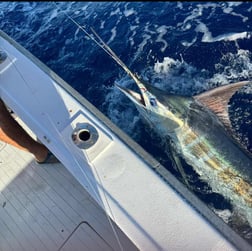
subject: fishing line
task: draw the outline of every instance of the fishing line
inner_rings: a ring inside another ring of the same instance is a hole
[[[88,176],[81,167],[80,163],[78,162],[76,158],[72,158],[77,166],[87,181],[89,186],[98,200],[99,200],[102,206],[103,202],[98,193],[97,189],[95,189],[95,185],[93,184]],[[72,144],[71,146],[69,141],[68,145],[64,140],[61,134],[55,124],[52,120],[50,116],[47,112],[43,111],[43,115],[45,115],[50,125],[54,128],[54,132],[56,133],[67,150],[72,148]],[[116,231],[106,210],[104,210],[106,216],[117,241],[120,248],[120,250],[124,250],[123,248],[117,232]],[[32,89],[28,82],[18,68],[15,62],[12,62],[14,67],[21,78],[27,87],[28,89],[32,91]],[[102,185],[101,179],[94,165],[89,159],[85,151],[81,151],[84,155],[86,160],[89,164],[94,169],[97,176],[99,180],[101,185]],[[114,220],[115,222],[114,214],[113,216],[112,210],[107,199],[107,197],[104,191],[104,189],[102,189],[107,206],[109,209],[111,216]],[[37,103],[40,107],[43,107],[39,99],[35,99]],[[82,159],[83,157],[79,151],[77,153]],[[7,51],[6,47],[5,49],[4,47],[5,51]]]
[[[66,144],[61,135],[58,129],[53,122],[50,117],[48,113],[44,112],[43,111],[43,115],[46,115],[47,119],[50,123],[51,125],[54,129],[58,136],[62,139],[62,143],[66,146]],[[92,187],[94,192],[97,197],[99,197],[95,189],[94,189],[92,184],[86,174],[82,169],[79,164],[78,162],[74,157],[74,160],[78,166],[81,170],[83,174],[87,180],[90,186],[91,187]],[[32,91],[32,88],[31,88],[21,72],[19,70],[15,63],[13,61],[13,64],[16,70],[28,88],[29,89]],[[37,103],[40,107],[43,107],[39,100],[37,99],[35,99]],[[86,159],[88,160],[87,157]]]
[[[111,216],[114,220],[115,222],[115,218],[114,216],[111,208],[107,199],[107,197],[103,188],[102,180],[101,179],[96,167],[95,166],[89,158],[87,154],[84,149],[84,151],[80,152],[81,151],[77,151],[77,155],[82,159],[82,155],[83,153],[89,165],[95,172],[101,185],[101,189],[103,194],[108,208],[110,212]],[[102,206],[103,202],[95,188],[95,187],[90,180],[90,179],[81,167],[80,163],[74,157],[74,160],[78,167],[81,171],[84,176],[88,182],[93,191],[99,201]],[[106,210],[104,210],[104,211],[113,231],[121,250],[123,250],[123,248],[118,235],[116,231]],[[65,142],[64,140],[54,124],[51,120],[51,119],[48,115],[48,118],[53,127],[55,128],[58,135],[62,140],[63,144],[65,145],[68,150],[67,145],[71,148],[72,146],[69,141]]]
[[[59,11],[62,11],[67,17],[69,19],[79,28],[92,40],[100,47],[111,56],[114,58],[114,57],[115,53],[109,48],[109,50],[106,45],[105,48],[95,39],[77,22],[65,11],[60,9],[55,2],[53,2],[57,9],[59,9]],[[116,238],[121,250],[123,250],[123,247],[119,238],[118,234],[115,229],[111,221],[110,217],[106,211],[107,210],[104,210],[108,220],[110,224]],[[95,166],[89,159],[84,150],[83,152],[84,154],[89,163],[93,168],[95,171],[101,185],[103,185],[102,182],[102,180]],[[112,210],[110,206],[106,195],[104,189],[102,189],[102,190],[107,206],[108,207],[112,218],[115,220]],[[89,179],[84,172],[81,167],[77,160],[75,160],[78,166],[87,179]],[[128,68],[126,66],[121,60],[120,62],[122,63],[120,65],[123,67],[122,65],[127,68],[127,73],[128,71],[130,72]],[[96,192],[93,186],[92,184],[92,188],[94,192]],[[98,38],[100,37],[97,34]],[[115,59],[117,62],[116,58],[118,58],[115,56],[116,57]],[[103,203],[101,200],[101,204]],[[79,151],[78,154],[80,155]],[[89,183],[91,183],[90,180]]]
[[[12,64],[20,77],[23,81],[29,90],[30,89],[32,92],[32,89],[29,84],[26,80],[24,76],[18,68],[14,59],[12,62]],[[79,165],[75,158],[73,158],[76,163],[81,170],[86,179],[90,186],[94,191],[94,193],[96,193],[95,189],[91,186],[93,186],[86,174],[84,172]],[[43,115],[46,115],[48,120],[55,130],[55,128],[56,128],[55,132],[60,135],[61,139],[62,138],[58,130],[54,124],[51,120],[49,114],[48,114],[45,112],[43,112]],[[43,107],[38,99],[35,99],[37,103],[40,107]],[[4,47],[2,48],[4,48],[7,53],[9,51]],[[63,145],[65,145],[64,141],[62,140]],[[96,197],[99,198],[99,196]]]
[[[102,39],[95,31],[92,27],[90,28],[93,33],[93,34],[88,33],[87,30],[71,17],[66,11],[59,9],[61,11],[66,15],[68,19],[69,19],[81,30],[93,41],[102,49],[119,64],[136,82],[139,82],[136,75],[131,72],[131,71],[126,65],[115,53]],[[57,4],[54,1],[53,3],[55,4],[56,8],[58,8]],[[93,37],[95,36],[96,38]]]

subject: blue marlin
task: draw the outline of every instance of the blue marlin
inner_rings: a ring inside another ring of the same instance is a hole
[[[228,198],[233,205],[237,207],[240,213],[245,216],[252,227],[252,155],[239,141],[236,137],[232,128],[228,112],[228,104],[232,96],[241,88],[246,85],[251,85],[251,81],[244,81],[221,86],[192,97],[186,97],[168,94],[161,90],[151,85],[144,82],[125,65],[112,50],[99,36],[92,28],[93,35],[88,34],[92,39],[121,66],[135,82],[139,89],[139,92],[132,91],[116,84],[116,87],[126,95],[135,105],[137,109],[144,119],[163,139],[167,139],[175,155],[181,156],[200,176],[204,180],[211,186],[212,190]],[[186,176],[178,160],[177,165],[186,182]]]

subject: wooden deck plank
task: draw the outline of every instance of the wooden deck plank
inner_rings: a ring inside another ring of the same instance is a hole
[[[54,186],[51,188],[60,195],[58,196],[64,195],[62,199],[68,198],[68,202],[76,213],[81,217],[85,217],[85,220],[90,220],[94,223],[96,223],[104,226],[104,230],[111,231],[111,229],[108,225],[104,223],[104,216],[106,219],[106,214],[100,210],[97,205],[94,201],[92,197],[88,195],[83,197],[83,189],[76,181],[72,184],[74,180],[70,173],[63,167],[58,165],[52,168],[58,170],[50,170],[50,173],[46,170],[51,167],[40,168],[37,173],[46,181],[51,182],[54,180]],[[80,211],[79,208],[85,209]],[[66,188],[65,184],[69,184]],[[97,212],[94,214],[94,210]],[[68,179],[65,177],[68,176]]]
[[[0,243],[0,250],[3,251],[14,250],[12,251],[18,250],[18,247],[21,250],[23,250],[22,245],[20,248],[20,243],[9,229],[8,225],[5,224],[2,219],[1,215],[3,215],[2,212],[4,209],[6,201],[6,198],[0,192],[0,206],[1,204],[0,213],[0,236],[1,234]]]
[[[33,235],[31,232],[29,238],[27,234],[29,232],[30,232],[25,225],[21,218],[16,214],[15,213],[10,203],[7,203],[4,210],[1,210],[1,217],[0,219],[9,230],[14,238],[12,240],[17,239],[19,243],[19,250],[26,250],[26,247],[29,246],[33,247],[32,239]],[[6,230],[5,229],[5,228],[1,230],[2,231]]]
[[[64,210],[66,216],[64,217],[69,217],[70,223],[68,224],[74,223],[71,228],[74,229],[78,225],[80,221],[84,220],[87,221],[92,222],[92,226],[99,229],[106,237],[111,239],[110,241],[115,240],[115,238],[109,238],[114,236],[110,225],[106,224],[106,228],[104,222],[109,222],[102,210],[94,206],[93,201],[91,203],[91,196],[89,199],[85,199],[85,203],[81,204],[71,195],[72,194],[68,191],[72,190],[67,186],[68,190],[64,188],[63,183],[61,186],[57,185],[57,182],[54,182],[54,186],[50,188],[50,195],[51,199],[56,201],[55,203],[62,206],[60,207],[65,209]],[[83,236],[76,234],[82,242]],[[61,180],[59,175],[57,181]],[[43,179],[41,176],[41,182],[43,182],[42,179]],[[40,177],[35,178],[38,180]],[[97,219],[101,219],[98,222]],[[46,177],[49,179],[51,177]],[[41,168],[38,170],[42,170]],[[50,167],[53,168],[55,167]]]
[[[47,186],[44,186],[44,184],[38,183],[35,182],[36,176],[37,175],[33,174],[34,177],[32,177],[27,173],[26,172],[22,174],[23,178],[23,183],[21,180],[20,184],[20,188],[34,204],[39,212],[41,213],[50,225],[52,225],[54,229],[54,231],[58,231],[60,229],[64,226],[64,224],[62,220],[65,216],[64,214],[62,215],[60,210],[55,211],[53,210],[58,209],[57,205],[50,200],[50,198],[40,189],[51,189]],[[27,180],[28,182],[24,185],[22,184]],[[22,180],[22,178],[19,179]]]
[[[81,186],[63,165],[59,164],[47,165],[40,165],[35,162],[31,154],[0,142],[0,242],[0,251],[45,250],[53,251],[59,249],[66,240],[62,250],[98,250],[112,250],[119,250],[119,245],[112,229],[111,224],[119,236],[126,246],[131,247],[135,246],[125,237],[123,232],[111,221],[103,210],[98,205],[94,200]],[[106,241],[104,242],[100,237],[85,226],[78,227],[78,231],[74,231],[79,224],[86,220]]]
[[[68,198],[67,202],[81,219],[91,222],[93,227],[106,234],[106,238],[110,243],[114,243],[118,246],[117,241],[111,226],[108,222],[108,217],[112,225],[120,238],[121,230],[114,225],[109,216],[100,209],[97,204],[91,196],[87,195],[83,196],[83,189],[80,184],[76,182],[72,175],[69,173],[67,169],[62,166],[58,165],[54,165],[52,166],[46,166],[42,168],[38,168],[37,174],[41,175],[41,179],[45,179],[44,181],[49,183],[54,182],[54,187],[50,187],[64,200]],[[32,165],[34,169],[37,166]],[[64,185],[67,184],[67,186]]]
[[[18,227],[13,229],[16,231],[22,236],[22,240],[24,239],[28,243],[30,242],[31,247],[33,247],[35,251],[36,248],[41,249],[46,249],[46,247],[41,240],[38,233],[40,229],[40,227],[32,217],[32,220],[27,205],[29,204],[22,205],[17,197],[20,195],[20,191],[14,182],[10,182],[2,192],[2,193],[6,198],[6,202],[5,209],[6,211],[12,219],[13,223],[14,221]],[[7,166],[8,168],[8,172],[3,172],[3,169],[1,169],[0,174],[1,178],[1,182],[5,182],[2,180],[5,178],[10,178],[11,168]],[[50,245],[50,240],[48,240],[48,241]]]
[[[18,201],[19,196],[18,192],[16,195],[17,197],[13,199],[12,200],[11,202],[13,206],[19,214],[29,226],[34,234],[40,241],[35,243],[37,244],[44,241],[41,240],[46,239],[47,239],[47,243],[42,245],[44,249],[46,245],[47,246],[57,247],[55,242],[51,239],[49,234],[48,233],[45,228],[43,230],[43,226],[40,223],[40,215],[35,212],[35,214],[34,214],[31,212],[32,208],[31,206],[27,207],[26,205],[22,205],[20,201]],[[19,198],[22,199],[22,197]]]
[[[13,181],[5,190],[11,190],[15,198],[12,199],[12,202],[18,212],[20,212],[20,216],[27,220],[34,232],[36,232],[40,239],[46,238],[47,240],[46,246],[50,245],[56,247],[60,244],[63,239],[58,236],[53,226],[48,219],[46,213],[45,215],[45,211],[41,210],[40,207],[44,207],[43,203],[37,204],[37,198],[32,196],[32,190],[25,189],[26,183],[21,177],[24,175],[20,174],[18,179],[15,180],[15,185]],[[60,240],[57,242],[58,238]],[[53,236],[53,239],[50,237]]]

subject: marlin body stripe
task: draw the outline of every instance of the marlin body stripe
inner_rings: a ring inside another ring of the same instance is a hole
[[[238,212],[242,214],[252,227],[252,154],[245,149],[236,138],[231,125],[228,113],[228,103],[236,91],[246,85],[251,85],[252,82],[248,81],[239,82],[225,85],[192,97],[185,97],[168,94],[159,89],[140,80],[138,76],[130,71],[128,67],[124,64],[106,43],[100,38],[96,32],[92,29],[92,35],[85,30],[85,32],[89,37],[118,63],[135,82],[139,89],[139,93],[125,88],[116,84],[116,87],[126,95],[134,104],[146,122],[167,142],[171,142],[176,154],[183,157],[188,164],[191,165],[200,176],[204,180],[210,185],[213,191],[220,193],[224,196],[229,199],[233,206],[238,208]]]
[[[178,142],[177,143],[183,155],[187,162],[191,164],[197,172],[206,179],[213,189],[215,186],[215,191],[227,194],[229,194],[231,198],[238,196],[239,202],[252,208],[252,187],[247,176],[245,179],[240,173],[233,168],[232,163],[224,156],[210,143],[206,137],[198,135],[187,126],[185,126],[181,131],[177,133]],[[214,183],[218,180],[218,184]],[[220,186],[222,182],[223,186]]]
[[[245,85],[251,85],[252,82],[244,81],[216,88],[214,93],[210,93],[189,98],[169,95],[156,88],[145,83],[145,89],[142,95],[118,86],[135,104],[139,112],[153,129],[165,140],[166,137],[171,139],[175,148],[176,153],[183,157],[189,165],[191,165],[200,176],[204,180],[210,185],[213,191],[221,194],[230,200],[230,201],[246,218],[252,227],[252,162],[251,153],[247,152],[239,143],[233,134],[227,111],[222,111],[235,91]],[[202,104],[206,101],[206,96],[210,99],[216,100],[208,107]],[[222,92],[229,93],[229,99],[225,101],[221,99],[227,97]],[[211,107],[213,106],[218,108],[218,113]]]

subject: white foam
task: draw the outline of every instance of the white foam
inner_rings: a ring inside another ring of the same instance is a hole
[[[196,32],[200,32],[204,34],[203,35],[201,41],[209,43],[219,41],[234,41],[238,39],[248,39],[251,37],[251,33],[246,31],[242,32],[234,33],[227,33],[219,35],[215,37],[213,37],[211,32],[210,32],[208,28],[204,23],[200,22],[199,23],[195,29]]]
[[[215,9],[217,5],[216,3],[205,3],[203,4],[197,4],[195,8],[193,8],[189,15],[186,17],[182,23],[182,29],[184,29],[186,25],[192,21],[199,20],[199,17],[201,17],[203,13],[203,10],[206,9],[211,8]],[[180,27],[181,23],[178,24]]]
[[[157,73],[168,73],[170,71],[171,67],[179,63],[177,59],[176,61],[172,58],[168,57],[164,57],[163,62],[161,62],[157,61],[154,66],[154,71]]]
[[[223,40],[226,41],[233,41],[239,39],[246,38],[250,38],[250,32],[246,32],[246,31],[238,33],[225,33],[220,35],[216,37],[212,37],[212,33],[211,33],[206,25],[200,19],[203,13],[203,10],[206,9],[211,8],[212,10],[211,14],[215,12],[213,11],[218,7],[222,8],[223,13],[235,16],[237,16],[241,17],[243,22],[244,22],[248,21],[248,17],[245,16],[241,14],[234,12],[234,7],[236,7],[242,4],[242,2],[228,2],[226,3],[211,3],[197,4],[195,8],[193,8],[189,15],[182,22],[178,23],[177,27],[179,27],[183,31],[190,30],[192,26],[193,23],[198,23],[197,27],[195,29],[196,32],[201,32],[203,33],[202,42],[214,42]],[[193,41],[197,39],[193,37],[192,42],[183,41],[182,44],[185,46],[190,46],[194,43]],[[178,3],[176,7],[181,8],[181,3]]]
[[[126,18],[127,17],[131,15],[136,14],[135,10],[132,8],[130,9],[128,9],[123,12]]]
[[[88,7],[88,5],[86,5],[81,8],[82,11],[86,11]]]
[[[177,2],[177,8],[178,8],[182,10],[183,9],[183,5],[182,2]]]
[[[136,24],[140,24],[139,17],[136,17],[135,22]]]
[[[139,126],[139,121],[140,119],[139,114],[136,109],[136,108],[133,103],[129,101],[127,97],[123,94],[115,87],[110,87],[112,88],[108,88],[109,90],[108,94],[106,95],[104,105],[107,106],[107,111],[106,113],[111,120],[119,127],[125,132],[127,133],[136,140],[141,136],[141,132]],[[133,81],[127,76],[129,75],[125,75],[124,77],[117,81],[117,83],[121,86],[127,87]],[[124,123],[127,122],[130,121],[130,123]]]
[[[191,29],[191,27],[192,27],[190,23],[187,23],[184,27],[183,31],[184,30],[185,31]]]
[[[30,11],[34,9],[35,8],[30,5],[33,3],[27,3],[23,2],[22,5],[23,3],[23,11]]]
[[[100,27],[100,29],[104,29],[104,27],[105,21],[102,21]]]
[[[151,36],[145,33],[143,36],[143,38],[142,42],[138,45],[138,49],[134,56],[133,61],[137,60],[136,59],[141,53],[142,52],[145,45],[148,44],[149,41],[151,41]]]
[[[74,37],[76,38],[80,30],[80,28],[78,27],[75,32]]]
[[[138,27],[138,25],[134,25],[136,26],[130,26],[130,30],[133,32],[131,36],[130,36],[128,40],[129,40],[132,47],[134,44],[134,37],[136,34],[137,33],[136,30]]]
[[[117,15],[117,14],[121,14],[121,12],[119,8],[118,7],[115,11],[111,11],[110,16]]]
[[[194,44],[197,40],[196,36],[195,38],[193,38],[191,42],[185,41],[186,40],[182,41],[181,40],[181,44],[186,47],[188,47]]]
[[[211,209],[219,216],[219,217],[223,219],[225,223],[228,223],[230,218],[232,215],[231,211],[227,209],[223,210],[218,210],[214,208]]]
[[[233,33],[228,33],[220,35],[212,39],[213,42],[218,41],[224,40],[225,41],[233,41],[239,39],[245,39],[243,38],[249,39],[251,37],[251,33],[249,32],[243,31],[245,32]]]
[[[195,29],[196,32],[200,32],[203,33],[203,36],[201,40],[203,42],[209,42],[213,40],[212,35],[208,28],[204,23],[200,22],[199,23]]]
[[[152,75],[152,78],[150,82],[157,87],[166,91],[183,95],[192,95],[196,93],[204,90],[208,87],[206,74],[206,70],[202,69],[198,69],[192,66],[187,63],[181,58],[181,60],[176,59],[176,60],[170,57],[164,57],[162,62],[158,61],[154,64]]]
[[[47,21],[48,22],[50,22],[52,19],[57,17],[58,13],[58,9],[53,9],[50,16],[49,17]]]
[[[164,38],[163,40],[163,36],[167,33],[167,30],[168,26],[164,25],[161,26],[157,28],[157,32],[159,33],[158,38],[157,37],[156,42],[160,42],[164,44],[162,48],[160,49],[162,53],[163,52],[164,52],[168,45],[168,44]]]
[[[113,27],[111,30],[112,35],[111,36],[108,42],[106,43],[108,44],[112,42],[116,36],[116,27]]]
[[[212,76],[204,69],[198,69],[187,63],[183,61],[183,59],[180,60],[169,57],[164,57],[162,61],[158,61],[154,64],[153,69],[151,83],[162,89],[173,92],[179,94],[191,95],[197,93],[199,93],[205,90],[210,89],[218,85],[222,85],[237,81],[244,80],[248,80],[252,79],[252,65],[251,58],[252,54],[247,50],[238,49],[237,53],[228,53],[222,56],[219,62],[215,64],[215,72]],[[251,89],[247,88],[246,91],[251,93]],[[151,68],[149,71],[151,72]]]
[[[203,7],[200,3],[199,5],[198,3],[197,8],[194,8],[189,16],[188,16],[184,19],[183,23],[186,24],[188,21],[193,20],[198,17],[202,16],[202,13]]]
[[[245,50],[239,49],[236,54],[230,53],[228,53],[222,56],[219,63],[215,64],[216,73],[213,76],[209,81],[214,83],[221,84],[225,84],[231,82],[242,80],[248,80],[252,79],[252,69],[251,54],[252,53],[247,50]]]
[[[145,45],[152,42],[151,35],[148,34],[156,34],[156,32],[149,29],[149,27],[150,23],[148,22],[147,22],[144,28],[143,38],[142,42],[138,45],[138,48],[134,56],[133,61],[137,60],[136,59],[141,53],[142,52]],[[137,23],[139,23],[139,19],[137,17],[136,19]]]
[[[235,12],[234,12],[232,7],[235,6],[235,7],[241,5],[239,4],[243,4],[240,2],[227,2],[227,7],[224,7],[223,10],[224,13],[229,14],[234,16],[238,16],[242,18],[243,22],[246,22],[248,19],[248,17],[246,17],[243,15],[239,14]]]

